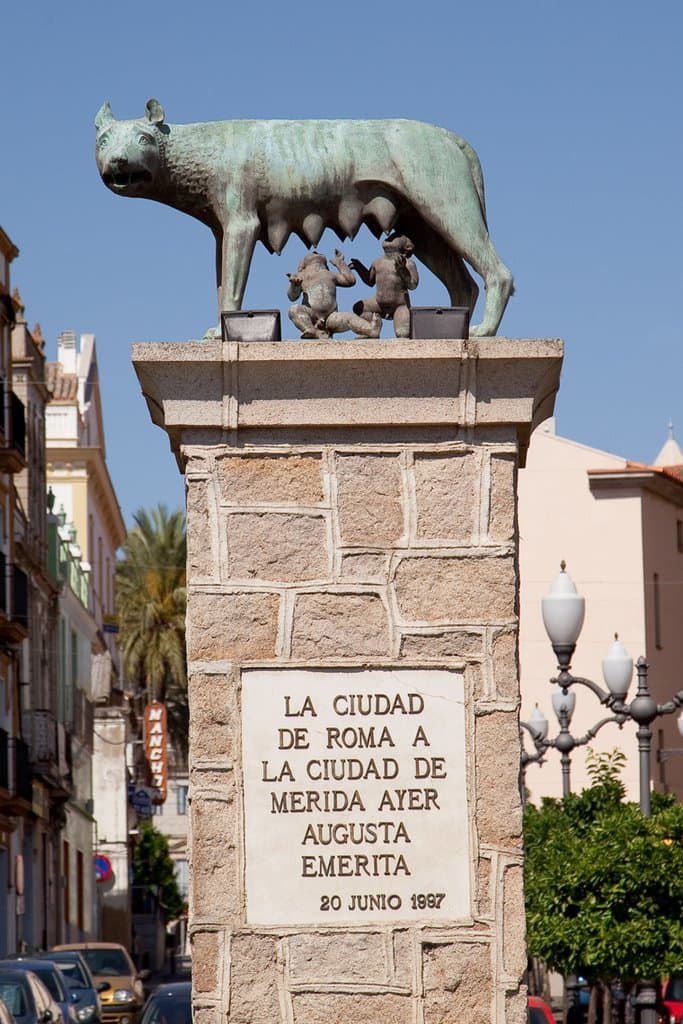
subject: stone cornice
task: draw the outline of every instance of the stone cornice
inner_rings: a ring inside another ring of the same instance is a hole
[[[85,474],[89,480],[93,480],[95,489],[100,493],[103,516],[108,525],[114,549],[120,547],[126,537],[126,528],[107,466],[100,448],[79,446],[65,447],[54,445],[48,442],[46,453],[47,474],[59,472],[56,468],[59,464],[78,466],[82,465]]]
[[[298,434],[353,432],[359,427],[380,432],[386,442],[399,432],[446,432],[466,441],[497,431],[517,438],[523,458],[532,428],[551,414],[558,386],[563,350],[560,340],[514,340],[502,339],[438,340],[231,342],[141,343],[133,346],[133,362],[153,421],[167,431],[178,463],[183,468],[183,443],[248,443],[251,438],[269,435],[274,443],[286,443]]]
[[[11,263],[19,254],[19,250],[2,228],[0,226],[0,250]]]
[[[683,481],[677,479],[671,475],[666,475],[656,468],[648,469],[626,468],[622,470],[588,470],[589,484],[591,491],[606,494],[612,493],[617,496],[625,491],[638,492],[647,491],[660,497],[674,505],[683,507]]]

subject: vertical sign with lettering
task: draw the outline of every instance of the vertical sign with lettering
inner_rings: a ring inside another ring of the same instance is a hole
[[[242,693],[243,762],[245,819],[247,922],[260,925],[333,924],[410,920],[458,920],[470,914],[470,846],[465,760],[464,683],[462,673],[442,670],[244,670]]]
[[[155,701],[145,706],[144,713],[144,739],[145,753],[148,763],[153,792],[152,803],[161,804],[167,799],[167,713],[165,705]]]

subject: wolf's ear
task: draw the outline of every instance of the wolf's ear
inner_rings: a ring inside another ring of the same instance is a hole
[[[164,122],[165,112],[158,100],[152,98],[147,101],[146,108],[146,115],[148,120],[156,125],[160,125]]]
[[[95,126],[98,132],[114,119],[113,113],[110,105],[107,100],[101,107],[96,116],[95,121]]]

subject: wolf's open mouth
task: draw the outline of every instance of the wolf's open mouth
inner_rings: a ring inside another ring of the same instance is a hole
[[[103,180],[106,185],[111,188],[119,189],[135,185],[141,185],[151,183],[152,179],[152,174],[146,170],[140,170],[129,172],[108,172],[103,175]]]

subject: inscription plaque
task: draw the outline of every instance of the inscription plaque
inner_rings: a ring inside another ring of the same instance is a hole
[[[257,925],[341,924],[415,920],[441,922],[469,917],[470,910],[470,847],[465,760],[464,680],[461,672],[441,670],[339,670],[244,670],[242,677],[242,740],[246,866],[247,923]]]

